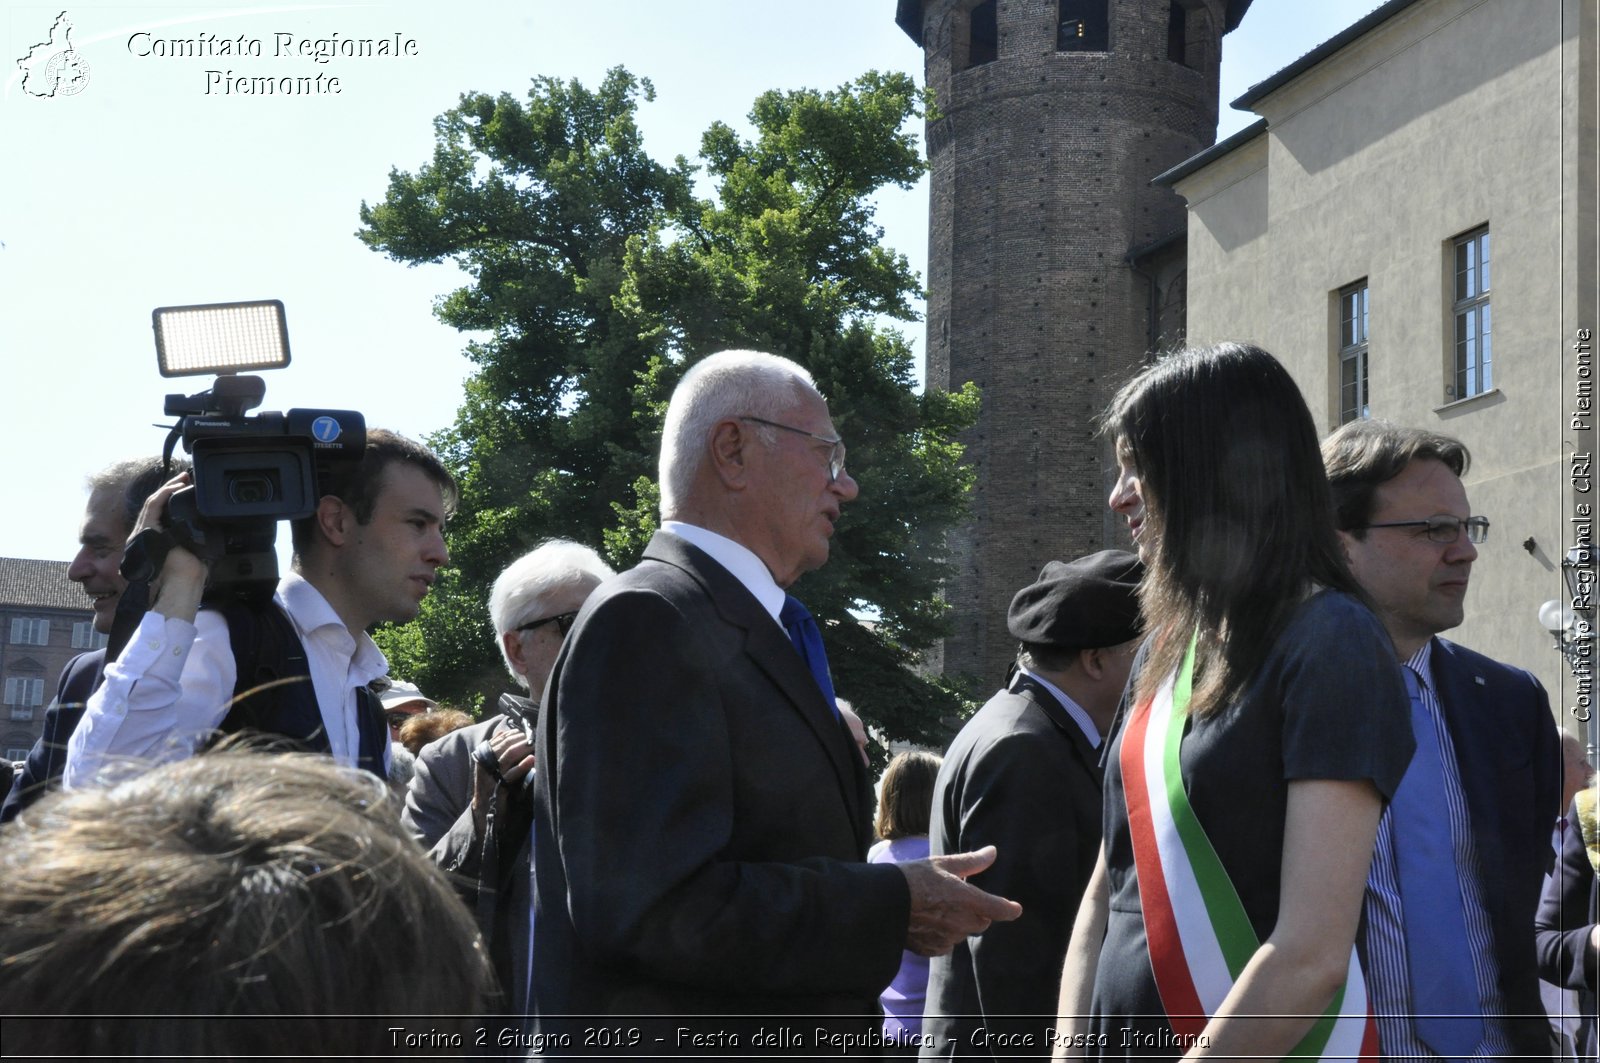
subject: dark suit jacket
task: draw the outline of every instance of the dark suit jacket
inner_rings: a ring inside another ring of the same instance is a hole
[[[1554,872],[1544,889],[1536,920],[1536,938],[1541,976],[1554,984],[1577,990],[1581,1016],[1577,1034],[1579,1052],[1587,1059],[1596,1058],[1596,1012],[1599,1007],[1600,973],[1595,951],[1587,946],[1592,928],[1600,917],[1600,888],[1582,835],[1575,808],[1568,812],[1568,825]]]
[[[981,888],[1021,903],[1024,915],[1012,923],[1000,923],[956,946],[950,955],[931,960],[922,1058],[992,1058],[994,1050],[972,1044],[975,1030],[1031,1035],[1034,1056],[1050,1056],[1044,1030],[1056,1026],[1057,992],[1073,920],[1097,856],[1102,834],[1102,792],[1098,753],[1055,696],[1034,680],[1018,673],[1009,690],[998,693],[967,722],[948,750],[936,783],[930,837],[932,854],[958,853],[994,844],[999,852],[993,867],[969,881]],[[1017,1042],[1001,1050],[1008,1056],[1029,1054]]]
[[[1479,864],[1479,877],[1494,936],[1503,998],[1513,1039],[1520,1054],[1548,1055],[1550,1030],[1541,1004],[1533,927],[1544,878],[1551,862],[1550,830],[1559,813],[1563,755],[1545,691],[1529,672],[1500,663],[1452,642],[1435,638],[1431,667],[1466,793]]]
[[[0,810],[0,823],[9,822],[23,809],[45,794],[63,774],[67,757],[67,744],[82,717],[88,698],[99,686],[103,678],[106,652],[103,648],[78,655],[68,662],[59,677],[57,694],[45,713],[41,735],[28,754],[22,771],[17,777]]]
[[[561,1024],[553,1015],[674,1016],[852,1014],[854,1031],[878,1025],[876,996],[898,970],[909,917],[909,891],[898,868],[863,862],[870,838],[871,791],[857,751],[782,629],[737,580],[707,555],[670,534],[657,533],[638,566],[601,586],[587,601],[558,660],[542,706],[536,752],[534,1006],[540,1030],[567,1029],[579,1041],[585,1023]],[[696,1052],[672,1033],[678,1025],[719,1033],[725,1022],[674,1019],[656,1052]]]

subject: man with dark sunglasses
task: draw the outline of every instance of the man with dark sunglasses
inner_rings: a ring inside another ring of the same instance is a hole
[[[533,728],[543,691],[564,640],[586,598],[613,572],[592,549],[566,540],[550,540],[514,561],[495,581],[488,607],[507,669],[524,694],[502,694],[498,714],[444,736],[421,750],[401,818],[403,826],[426,847],[437,865],[472,885],[464,890],[490,950],[508,1013],[525,1012],[531,923],[531,857],[528,843],[532,812],[529,782],[534,765]]]
[[[433,711],[438,708],[437,703],[426,697],[416,685],[402,680],[377,680],[379,701],[389,728],[391,743],[400,742],[400,727],[413,716]]]
[[[1410,691],[1417,753],[1380,820],[1363,919],[1368,988],[1384,1057],[1488,1059],[1548,1054],[1549,1028],[1542,1014],[1533,926],[1545,872],[1550,862],[1549,832],[1558,814],[1563,760],[1546,693],[1532,675],[1437,637],[1462,623],[1472,566],[1489,532],[1489,520],[1471,513],[1464,484],[1470,457],[1459,441],[1432,433],[1364,419],[1344,425],[1322,444],[1340,536],[1350,567],[1392,640]]]

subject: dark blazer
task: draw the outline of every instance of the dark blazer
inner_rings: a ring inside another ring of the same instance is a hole
[[[103,648],[78,655],[69,661],[59,677],[57,694],[45,713],[41,735],[30,751],[0,810],[0,823],[8,822],[26,807],[45,794],[63,774],[67,757],[67,744],[82,717],[87,700],[103,681],[106,652]]]
[[[1018,673],[1008,690],[996,694],[967,722],[948,750],[936,783],[930,838],[932,854],[959,853],[992,844],[999,850],[993,867],[969,880],[982,889],[1020,902],[1024,914],[1014,922],[993,924],[988,930],[959,944],[950,955],[931,960],[922,1058],[993,1058],[994,1050],[972,1041],[979,1026],[994,1034],[1028,1034],[1032,1041],[1011,1041],[1001,1054],[1050,1056],[1045,1030],[1056,1026],[1057,992],[1072,925],[1102,840],[1102,792],[1098,753],[1055,696],[1035,680]]]
[[[602,585],[588,600],[566,642],[546,691],[536,742],[534,1007],[540,1032],[568,1031],[577,1050],[587,1024],[555,1016],[667,1016],[666,1041],[648,1047],[655,1052],[698,1054],[695,1045],[675,1035],[679,1026],[714,1035],[730,1028],[724,1020],[685,1017],[851,1015],[855,1032],[877,1028],[876,996],[898,970],[909,917],[909,891],[897,867],[863,862],[870,838],[871,790],[856,749],[782,629],[737,580],[707,555],[670,534],[656,533],[637,567]]]
[[[1431,667],[1465,789],[1479,864],[1479,878],[1495,941],[1501,991],[1512,1037],[1519,1054],[1548,1055],[1550,1030],[1542,1008],[1533,926],[1545,875],[1551,864],[1550,830],[1561,810],[1562,753],[1546,693],[1531,673],[1496,661],[1451,642],[1435,638]]]
[[[1536,939],[1541,976],[1549,982],[1578,991],[1580,1019],[1577,1035],[1577,1049],[1584,1059],[1597,1057],[1596,1014],[1600,1006],[1600,970],[1595,951],[1588,946],[1590,934],[1600,915],[1600,890],[1574,808],[1568,812],[1568,822],[1554,873],[1544,887],[1536,920]]]

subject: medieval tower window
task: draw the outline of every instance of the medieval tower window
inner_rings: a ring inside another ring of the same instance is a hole
[[[997,0],[985,0],[971,9],[968,15],[968,38],[967,61],[962,70],[995,61],[998,55]]]
[[[1167,45],[1167,57],[1169,61],[1185,65],[1194,65],[1189,61],[1187,25],[1188,12],[1181,4],[1175,1],[1169,3]]]
[[[1108,0],[1058,0],[1057,51],[1078,51],[1109,52],[1109,25]]]

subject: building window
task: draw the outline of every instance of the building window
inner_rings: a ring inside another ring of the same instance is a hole
[[[1491,288],[1490,261],[1490,233],[1486,227],[1457,238],[1454,242],[1454,357],[1455,379],[1452,397],[1458,400],[1481,394],[1493,388],[1490,296]]]
[[[93,621],[83,621],[74,623],[72,631],[72,645],[73,649],[90,650],[104,648],[108,643],[108,636],[95,630]]]
[[[45,619],[13,618],[11,626],[10,643],[15,644],[36,645],[41,646],[48,645],[49,637],[49,621]]]
[[[30,749],[22,747],[7,747],[7,759],[16,762],[25,760],[30,752]]]
[[[15,709],[19,707],[30,709],[43,703],[44,683],[42,679],[30,678],[6,678],[4,686],[4,704]],[[23,718],[31,718],[31,711],[28,717]]]
[[[1105,52],[1109,50],[1109,25],[1108,0],[1058,0],[1057,51],[1078,51]]]
[[[966,63],[962,70],[995,61],[998,55],[997,0],[985,0],[968,11],[968,43]]]
[[[1187,31],[1187,10],[1174,0],[1169,5],[1167,44],[1167,57],[1169,61],[1181,64],[1188,65]]]
[[[1340,372],[1339,424],[1370,417],[1368,323],[1369,289],[1365,279],[1340,291],[1340,337],[1339,348]]]

